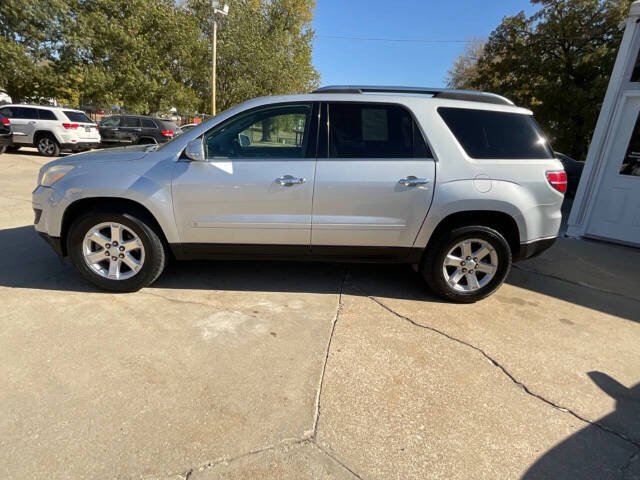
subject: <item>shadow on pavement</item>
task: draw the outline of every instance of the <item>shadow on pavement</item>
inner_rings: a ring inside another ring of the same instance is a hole
[[[634,462],[630,462],[631,457],[640,450],[631,443],[594,425],[590,425],[565,440],[544,454],[523,476],[523,480],[552,479],[563,480],[593,478],[640,478],[640,459]],[[606,374],[599,372],[588,372],[589,376],[596,385],[608,395],[616,400],[616,408],[614,412],[595,422],[616,432],[635,432],[635,436],[630,439],[638,444],[640,440],[640,382],[629,389]]]
[[[154,288],[177,289],[326,293],[336,294],[340,284],[335,279],[341,277],[346,264],[309,262],[211,261],[171,262],[164,273],[155,284]],[[99,291],[81,278],[74,270],[67,259],[63,264],[43,240],[36,234],[32,226],[0,230],[0,286],[19,288],[71,291]],[[585,288],[543,275],[522,271],[515,268],[507,280],[509,284],[626,319],[640,321],[640,302],[597,291],[590,291],[585,295]],[[431,302],[442,302],[430,293],[421,277],[407,265],[349,264],[349,276],[365,289],[366,295]],[[357,294],[358,290],[351,289],[350,293]]]

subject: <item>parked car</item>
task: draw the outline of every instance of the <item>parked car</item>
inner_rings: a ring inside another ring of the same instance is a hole
[[[5,153],[6,149],[11,143],[11,127],[9,118],[5,117],[4,115],[0,114],[0,154]]]
[[[146,144],[156,144],[165,143],[181,133],[180,129],[173,121],[145,116],[133,115],[114,115],[116,116],[107,117],[102,120],[99,125],[103,146],[107,147]]]
[[[186,132],[198,126],[200,124],[196,123],[191,123],[183,125],[180,128],[182,133]]]
[[[12,126],[12,147],[35,146],[42,155],[49,156],[58,156],[61,150],[80,151],[88,150],[98,146],[100,142],[100,137],[97,125],[92,121],[81,111],[66,108],[30,105],[17,105],[11,104],[0,107],[0,114],[9,118]]]
[[[574,198],[576,194],[584,167],[584,163],[576,160],[568,156],[558,152],[555,152],[556,158],[558,158],[561,162],[567,175],[567,190],[566,195],[570,198]]]
[[[35,228],[61,256],[69,256],[74,266],[88,281],[108,291],[134,291],[153,283],[161,273],[170,255],[180,259],[305,259],[338,261],[387,262],[414,264],[435,293],[457,302],[473,302],[492,294],[503,282],[513,262],[536,255],[550,247],[558,236],[566,175],[529,111],[515,106],[506,98],[486,93],[400,87],[328,87],[309,94],[254,99],[225,112],[165,144],[98,151],[52,162],[42,167],[32,203],[36,214]]]

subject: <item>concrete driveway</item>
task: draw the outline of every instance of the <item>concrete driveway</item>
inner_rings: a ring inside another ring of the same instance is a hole
[[[90,287],[33,232],[30,194],[44,159],[28,151],[0,156],[0,360],[0,479],[125,478],[164,479],[331,478],[462,479],[485,478],[640,478],[640,250],[566,239],[541,258],[518,265],[497,295],[475,305],[453,305],[434,298],[411,268],[400,266],[233,262],[174,263],[153,287],[134,294],[110,295]]]

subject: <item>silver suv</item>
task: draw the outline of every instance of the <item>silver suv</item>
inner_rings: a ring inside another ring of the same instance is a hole
[[[165,144],[112,149],[71,156],[47,164],[41,169],[33,200],[36,230],[91,283],[110,291],[134,291],[151,284],[159,277],[169,256],[179,259],[252,259],[285,258],[336,261],[391,262],[415,265],[435,293],[458,302],[474,302],[491,294],[503,283],[513,261],[533,256],[551,246],[558,234],[566,175],[530,113],[502,97],[487,93],[401,87],[338,86],[322,88],[311,94],[254,99],[225,112]]]

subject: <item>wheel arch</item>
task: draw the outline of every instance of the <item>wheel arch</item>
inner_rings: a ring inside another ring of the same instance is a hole
[[[36,130],[33,135],[33,145],[37,145],[38,140],[43,136],[48,135],[54,138],[57,143],[61,145],[61,139],[56,135],[54,131],[48,130]]]
[[[61,224],[60,237],[63,256],[67,256],[67,239],[69,230],[72,224],[78,217],[87,212],[93,211],[98,212],[102,212],[106,211],[113,212],[137,214],[149,222],[149,226],[153,229],[163,242],[167,251],[170,251],[170,245],[163,229],[158,221],[151,211],[145,206],[137,201],[126,198],[102,197],[90,197],[77,200],[72,203],[65,209]]]
[[[520,231],[517,221],[510,215],[504,212],[489,210],[471,210],[452,213],[441,220],[431,234],[427,243],[425,252],[443,232],[450,231],[456,228],[467,226],[479,225],[491,228],[499,232],[507,241],[514,257],[518,255],[520,251]]]

